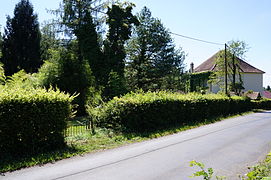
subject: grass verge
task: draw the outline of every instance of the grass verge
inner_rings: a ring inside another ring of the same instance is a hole
[[[37,165],[42,165],[48,163],[53,163],[56,161],[67,158],[92,152],[95,152],[103,150],[110,149],[118,147],[132,143],[139,142],[172,134],[180,132],[198,127],[220,121],[226,119],[249,114],[254,112],[252,111],[244,113],[240,114],[231,116],[205,120],[204,122],[191,124],[184,124],[177,127],[173,127],[169,129],[166,129],[150,133],[138,133],[128,134],[116,133],[110,130],[106,129],[96,129],[96,134],[86,133],[75,136],[70,136],[66,138],[67,144],[65,148],[58,150],[50,152],[40,154],[36,155],[29,155],[22,157],[12,157],[8,155],[1,155],[0,162],[0,173],[17,170],[22,168],[29,167]]]

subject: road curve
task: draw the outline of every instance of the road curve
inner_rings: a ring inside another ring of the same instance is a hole
[[[39,180],[57,179],[62,180],[73,180],[77,179],[84,180],[182,180],[190,180],[189,176],[198,169],[194,167],[189,167],[189,161],[194,160],[202,162],[208,167],[212,167],[216,174],[228,176],[228,179],[238,179],[238,174],[244,174],[247,170],[247,166],[255,164],[265,156],[271,148],[271,111],[267,111],[229,119],[213,124],[190,130],[176,134],[160,138],[102,152],[89,154],[81,157],[77,157],[60,161],[53,164],[49,164],[39,167],[28,168],[10,173],[6,173],[4,176],[0,176],[0,179],[11,180],[15,179],[26,180],[36,179]],[[193,178],[197,180],[202,178]]]

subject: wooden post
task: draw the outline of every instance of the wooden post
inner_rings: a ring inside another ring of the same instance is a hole
[[[233,64],[232,62],[233,68],[233,85],[235,89],[236,79],[236,69],[235,58],[235,54],[233,53],[232,59],[233,58],[232,60]]]
[[[227,87],[228,89],[227,85],[228,87],[227,76],[227,45],[225,42],[225,58],[224,56],[225,60],[225,63],[224,61],[225,65],[225,94],[227,95],[228,94]]]

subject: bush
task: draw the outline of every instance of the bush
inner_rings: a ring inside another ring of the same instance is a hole
[[[249,110],[251,105],[248,99],[240,97],[235,97],[231,98],[221,95],[208,95],[192,94],[184,95],[177,93],[173,93],[163,91],[159,92],[149,92],[145,93],[141,92],[135,93],[130,93],[120,98],[115,98],[95,110],[91,109],[87,110],[92,117],[95,112],[95,117],[98,126],[115,129],[116,130],[137,132],[150,131],[161,129],[173,126],[205,121],[208,118],[224,116],[231,114],[243,112]]]
[[[59,50],[51,51],[51,57],[49,60],[45,61],[44,65],[40,68],[38,73],[36,74],[38,83],[41,87],[49,88],[51,86],[56,87],[63,91],[67,92],[71,94],[80,94],[75,98],[74,103],[78,105],[77,109],[78,115],[85,115],[86,113],[85,107],[88,96],[92,96],[92,88],[94,85],[95,80],[92,74],[92,72],[88,63],[86,60],[80,60],[73,49],[61,49]]]
[[[75,98],[56,90],[58,91],[39,89],[31,89],[15,88],[11,89],[6,87],[1,87],[0,94],[0,153],[7,153],[13,155],[20,155],[26,153],[36,153],[54,149],[62,147],[65,143],[63,133],[66,128],[66,121],[72,114],[72,110],[71,101]]]
[[[260,100],[255,100],[251,101],[253,105],[253,108],[256,109],[260,109],[271,110],[271,99],[262,99]]]

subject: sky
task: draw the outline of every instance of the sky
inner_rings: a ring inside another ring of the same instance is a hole
[[[264,75],[264,87],[271,84],[271,24],[271,13],[270,9],[271,5],[271,0],[183,0],[129,0],[135,4],[134,13],[138,12],[146,5],[151,11],[153,16],[160,19],[164,25],[172,32],[191,37],[223,44],[231,40],[239,40],[244,41],[249,45],[249,50],[246,54],[245,60],[250,64],[266,72]],[[187,39],[172,35],[175,42],[176,46],[182,48],[187,54],[185,61],[188,69],[192,61],[196,67],[214,54],[219,50],[224,48],[223,46],[213,45]],[[53,17],[47,13],[46,9],[55,9],[59,6],[60,0],[30,0],[34,7],[34,11],[38,14],[39,21],[40,23]],[[1,4],[0,9],[0,25],[2,25],[2,32],[6,22],[6,15],[13,16],[13,11],[15,6],[20,0],[0,0]]]

